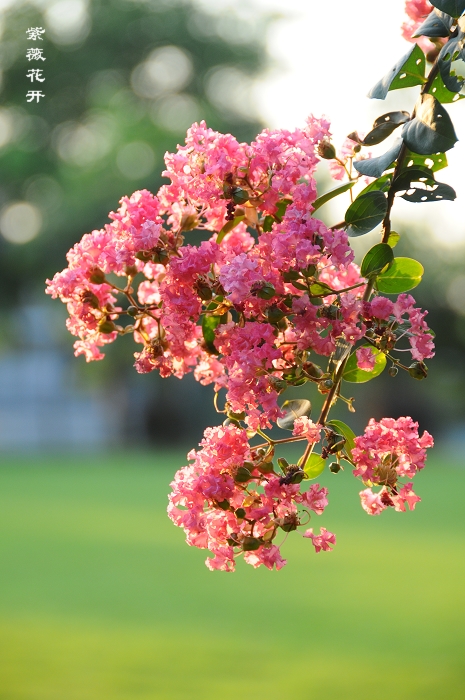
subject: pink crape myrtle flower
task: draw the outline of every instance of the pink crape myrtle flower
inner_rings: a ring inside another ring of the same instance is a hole
[[[303,536],[311,539],[316,552],[317,553],[321,551],[332,551],[331,545],[336,545],[336,535],[327,530],[323,526],[320,531],[320,535],[313,534],[313,528],[307,529]]]
[[[372,351],[370,347],[361,347],[356,350],[357,364],[358,368],[365,371],[372,371],[375,365],[376,355]]]
[[[361,476],[363,480],[377,482],[377,471],[383,464],[383,460],[387,460],[399,477],[412,477],[424,467],[426,459],[426,449],[433,446],[434,442],[432,437],[426,430],[420,438],[418,431],[418,424],[409,417],[402,417],[398,419],[384,418],[378,422],[371,418],[363,436],[355,437],[355,446],[351,452],[355,463],[354,476]]]
[[[403,38],[410,42],[416,42],[424,52],[428,52],[434,47],[429,38],[423,36],[414,38],[413,35],[424,21],[433,9],[433,5],[427,0],[406,0],[405,9],[408,19],[402,24],[402,34]]]
[[[307,439],[310,444],[314,444],[319,442],[321,438],[321,434],[322,426],[315,424],[306,416],[298,417],[294,422],[293,431],[293,436],[301,436]]]
[[[387,508],[387,505],[383,502],[382,497],[382,493],[374,493],[370,487],[360,492],[361,504],[363,509],[370,515],[378,515]]]

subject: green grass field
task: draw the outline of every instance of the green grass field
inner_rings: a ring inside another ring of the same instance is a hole
[[[240,561],[237,574],[210,573],[203,564],[205,553],[185,546],[182,533],[165,517],[166,494],[173,471],[184,462],[181,455],[117,455],[102,457],[3,459],[0,474],[0,700],[333,700],[462,700],[465,696],[464,512],[465,466],[433,455],[425,472],[417,477],[417,490],[423,499],[413,514],[386,512],[372,519],[361,510],[357,494],[359,485],[348,472],[319,480],[330,486],[331,505],[317,522],[338,533],[338,544],[334,552],[315,555],[312,544],[293,532],[283,548],[289,564],[281,571],[254,570]]]

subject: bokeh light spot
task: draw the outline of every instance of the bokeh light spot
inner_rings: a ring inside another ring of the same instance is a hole
[[[140,141],[136,141],[126,145],[118,152],[117,159],[117,165],[121,173],[127,178],[133,180],[139,179],[148,175],[153,171],[155,163],[155,155],[152,149],[146,142]]]
[[[42,218],[39,209],[35,206],[27,202],[15,202],[10,204],[1,212],[0,219],[0,231],[4,238],[10,242],[16,244],[24,244],[34,239],[39,233],[42,223]]]

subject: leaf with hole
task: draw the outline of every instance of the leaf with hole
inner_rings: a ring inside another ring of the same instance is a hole
[[[221,316],[204,315],[202,321],[202,331],[205,344],[208,349],[210,353],[218,354],[218,350],[216,348],[214,344],[215,337],[215,330],[221,322]]]
[[[439,10],[434,9],[411,37],[414,38],[424,36],[431,38],[449,37],[450,31],[453,21],[451,16]]]
[[[277,424],[280,428],[288,430],[293,430],[295,420],[300,417],[305,416],[310,416],[311,412],[311,404],[309,400],[303,399],[294,399],[285,401],[281,408],[285,415],[277,419]]]
[[[324,471],[325,465],[325,461],[320,454],[312,453],[308,458],[303,468],[307,479],[314,479],[318,477]]]
[[[394,259],[394,255],[391,247],[385,243],[379,243],[374,246],[368,251],[363,259],[361,266],[361,276],[367,278],[378,275],[386,266],[391,264]]]
[[[398,158],[402,145],[402,139],[396,139],[392,147],[385,153],[381,156],[354,162],[354,168],[361,174],[370,177],[381,178],[384,172],[391,167]]]
[[[465,10],[465,0],[430,0],[431,4],[440,11],[445,13],[449,15],[454,18],[459,18]]]
[[[417,44],[414,44],[407,54],[400,59],[395,65],[373,89],[368,93],[368,97],[374,99],[385,99],[389,91],[417,85],[422,85],[425,81],[425,73],[426,59],[424,54]]]
[[[393,180],[392,187],[395,192],[406,190],[410,189],[412,182],[421,182],[426,185],[435,185],[435,180],[433,172],[428,168],[424,166],[412,166],[401,171],[401,173]]]
[[[314,211],[318,209],[325,204],[334,198],[346,192],[350,189],[355,185],[355,181],[350,181],[330,191],[316,199],[312,206],[313,206]]]
[[[369,347],[375,358],[375,363],[374,368],[370,371],[359,369],[357,362],[357,358],[355,352],[350,356],[345,368],[342,379],[351,383],[365,383],[380,375],[386,366],[386,358],[383,352],[380,351],[370,345],[365,345],[361,347]]]
[[[409,190],[401,195],[402,198],[413,203],[421,203],[443,201],[454,201],[457,196],[455,190],[450,186],[446,184],[437,182],[430,188],[413,187]]]
[[[407,150],[404,161],[407,165],[407,167],[424,166],[430,169],[434,172],[436,172],[448,166],[447,157],[445,153],[441,152],[433,154],[421,155]]]
[[[394,261],[391,267],[385,272],[378,276],[376,284],[379,291],[388,294],[399,294],[410,290],[416,287],[421,281],[424,271],[423,267],[417,260],[401,257],[397,257]]]
[[[362,142],[362,145],[367,146],[371,146],[379,144],[391,135],[398,127],[407,122],[410,118],[410,114],[405,111],[393,111],[385,114],[376,119],[370,132],[365,137]]]
[[[387,212],[387,200],[383,192],[373,191],[357,197],[348,209],[345,216],[345,220],[347,227],[347,234],[352,237],[355,237],[366,234],[382,222]]]
[[[352,450],[355,446],[354,440],[356,436],[355,434],[349,426],[343,422],[339,420],[332,420],[327,422],[326,426],[327,425],[335,430],[339,434],[343,436],[346,440],[344,448],[350,458],[352,458]]]
[[[452,92],[445,86],[440,74],[437,74],[428,92],[433,95],[437,100],[443,104],[448,103],[453,103],[463,99],[465,95],[456,92]]]
[[[442,48],[437,59],[439,68],[440,75],[445,86],[448,90],[454,93],[460,92],[465,82],[463,78],[458,77],[452,70],[452,63],[460,57],[464,44],[463,37],[458,37],[448,42]],[[438,94],[433,95],[439,100]]]
[[[407,147],[415,153],[427,155],[449,150],[456,144],[457,138],[452,122],[445,108],[431,94],[423,94],[414,119],[405,124],[402,135]]]

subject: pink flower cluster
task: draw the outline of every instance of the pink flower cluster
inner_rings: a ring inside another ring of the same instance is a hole
[[[421,439],[411,419],[371,421],[364,435],[356,439],[353,451],[344,448],[346,439],[327,425],[324,409],[317,424],[298,411],[291,423],[278,397],[288,387],[316,384],[319,393],[327,396],[329,409],[338,396],[343,366],[339,351],[356,354],[358,368],[371,373],[375,363],[374,348],[414,375],[427,372],[423,360],[434,356],[434,343],[423,312],[408,293],[395,298],[371,297],[371,282],[362,277],[342,225],[330,228],[314,216],[317,189],[314,177],[319,158],[332,153],[328,121],[310,117],[302,130],[264,130],[251,144],[239,143],[232,135],[217,133],[202,122],[189,128],[184,146],[165,156],[167,183],[154,195],[145,189],[123,198],[105,228],[85,235],[67,255],[68,267],[48,281],[47,293],[68,305],[68,328],[76,338],[75,355],[84,354],[87,361],[103,359],[102,347],[129,333],[141,347],[135,354],[135,367],[140,374],[156,370],[164,377],[193,372],[197,381],[225,391],[224,413],[228,420],[220,427],[207,429],[199,451],[189,453],[192,464],[178,471],[173,482],[168,511],[171,519],[185,531],[188,544],[209,550],[208,568],[232,571],[239,554],[251,565],[279,569],[285,564],[275,537],[307,524],[311,512],[321,515],[327,503],[327,490],[316,484],[303,491],[313,463],[335,454],[334,472],[339,471],[341,458],[351,463],[368,488],[361,495],[364,509],[374,515],[389,506],[401,511],[417,502],[410,482],[401,486],[398,478],[411,477],[424,465],[425,449],[433,442],[426,432]],[[292,437],[277,442],[303,441],[307,447],[298,465],[278,460],[279,470],[273,463],[274,441],[262,432],[275,424],[292,429]],[[303,536],[312,540],[316,552],[329,551],[337,538],[323,527],[318,535],[309,527]],[[336,180],[345,173],[343,164],[356,155],[353,141],[348,141],[330,169]],[[409,351],[419,367],[403,367],[392,353]],[[206,232],[203,242],[192,246],[192,230]],[[264,445],[250,446],[247,435],[267,439]],[[324,439],[320,455],[312,451]],[[381,485],[381,491],[373,493],[371,485]]]
[[[402,417],[398,419],[384,418],[378,422],[371,418],[363,436],[355,437],[355,446],[351,452],[355,466],[354,475],[359,477],[369,486],[360,493],[362,506],[368,514],[377,515],[390,506],[399,511],[406,511],[405,503],[413,510],[417,501],[421,500],[412,490],[412,482],[401,484],[398,480],[405,477],[411,479],[424,467],[426,458],[426,449],[432,447],[434,443],[431,435],[426,430],[420,438],[418,431],[418,424],[409,417]],[[373,492],[371,485],[381,486],[380,492]]]
[[[247,563],[255,567],[263,565],[269,569],[281,569],[286,563],[274,541],[279,531],[284,534],[298,528],[304,515],[307,523],[311,512],[322,515],[327,503],[327,490],[313,483],[308,491],[301,491],[300,480],[295,476],[304,474],[296,467],[290,467],[285,477],[277,475],[263,453],[250,447],[245,430],[232,425],[206,429],[200,451],[192,451],[188,456],[194,463],[178,471],[171,485],[172,491],[169,497],[168,513],[173,522],[184,529],[188,544],[210,551],[214,556],[206,560],[207,568],[233,572],[237,556],[242,555]],[[327,543],[335,543],[335,536],[322,528],[321,536],[305,533],[304,537],[311,537],[316,551],[330,549]]]
[[[434,47],[428,37],[423,37],[411,38],[433,9],[433,5],[427,0],[406,0],[405,9],[408,19],[402,24],[402,35],[408,42],[416,42],[425,53],[431,50]]]

